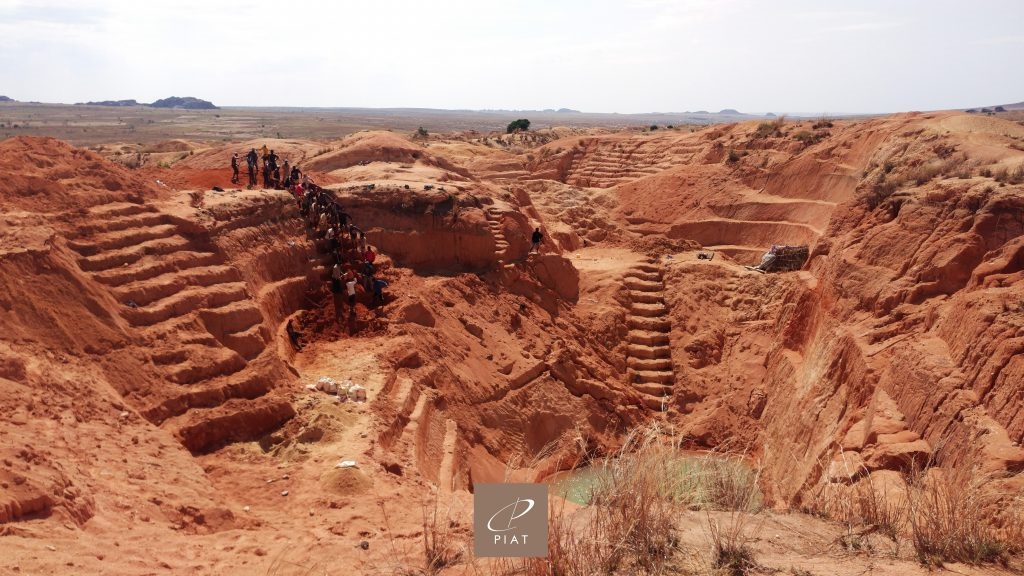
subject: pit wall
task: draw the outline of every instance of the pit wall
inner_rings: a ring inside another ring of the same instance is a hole
[[[472,483],[502,481],[509,470],[530,466],[544,459],[535,470],[575,464],[568,458],[545,461],[545,447],[579,430],[595,446],[612,445],[619,433],[642,420],[643,412],[629,401],[629,393],[621,383],[620,369],[607,363],[604,336],[586,322],[572,316],[572,308],[556,302],[551,312],[529,297],[528,286],[544,294],[551,293],[537,283],[520,282],[521,295],[510,293],[496,276],[465,275],[432,279],[430,298],[418,299],[393,310],[390,316],[405,356],[393,360],[397,372],[376,403],[380,460],[394,459],[417,468],[424,478],[444,489],[470,488]],[[536,477],[526,470],[522,479],[532,481]]]
[[[1003,482],[1019,488],[1024,467],[1024,405],[1018,395],[1024,376],[1024,318],[1019,294],[1024,284],[1020,190],[994,190],[981,182],[973,184],[951,180],[884,202],[873,210],[855,202],[840,208],[831,238],[816,245],[810,268],[820,279],[818,289],[793,289],[781,302],[790,312],[781,315],[775,327],[780,340],[767,356],[765,382],[767,401],[761,421],[763,451],[777,504],[803,505],[815,487],[830,482],[852,482],[866,473],[901,472],[933,462],[942,466],[968,466],[980,473],[995,473]]]
[[[263,313],[268,327],[274,328],[295,311],[310,306],[306,292],[320,285],[310,259],[318,256],[313,238],[309,237],[293,196],[287,192],[272,191],[261,195],[248,198],[244,201],[211,210],[216,222],[207,225],[214,241],[241,273]]]
[[[424,192],[398,189],[339,192],[340,202],[355,224],[366,233],[370,245],[393,259],[398,265],[411,268],[420,273],[478,270],[492,268],[498,260],[495,239],[488,228],[482,201],[441,191]],[[517,218],[511,212],[507,218]]]

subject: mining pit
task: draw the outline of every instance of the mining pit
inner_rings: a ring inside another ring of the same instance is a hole
[[[826,128],[794,119],[766,137],[753,122],[661,131],[558,129],[536,134],[407,136],[385,131],[361,132],[331,143],[261,139],[232,145],[187,143],[190,153],[165,165],[123,166],[131,151],[101,154],[53,139],[20,137],[0,142],[0,277],[0,401],[0,573],[229,574],[385,573],[422,563],[423,505],[444,501],[456,536],[470,535],[473,485],[480,482],[539,481],[616,451],[629,431],[656,423],[688,450],[738,451],[760,467],[764,502],[808,541],[838,528],[797,512],[822,512],[821,495],[847,492],[868,481],[899,494],[913,468],[968,468],[994,490],[1019,500],[1024,482],[1024,162],[1024,125],[957,113],[916,114],[835,122]],[[353,314],[327,289],[331,263],[320,228],[307,226],[290,192],[231,185],[230,153],[267,143],[333,193],[380,254],[378,270],[390,282],[382,307],[361,291]],[[772,245],[807,245],[810,257],[799,270],[764,273],[751,269]],[[779,565],[831,566],[796,547],[765,554]],[[365,388],[365,403],[316,389],[321,377]],[[913,573],[916,563],[896,558],[889,574]],[[533,228],[546,236],[539,253],[529,253]],[[301,333],[298,350],[285,331],[289,320]],[[442,573],[472,573],[465,563]]]

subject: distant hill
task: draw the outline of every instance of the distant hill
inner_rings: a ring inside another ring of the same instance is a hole
[[[726,115],[739,115],[742,114],[738,111],[734,109],[723,109],[717,114]]]
[[[969,113],[979,113],[990,114],[999,112],[1016,111],[1024,110],[1024,101],[1016,103],[972,108],[964,110]]]
[[[140,104],[134,99],[128,99],[126,100],[120,100],[92,101],[84,103],[77,103],[74,105],[81,105],[104,106],[117,107],[136,106]]]
[[[216,106],[208,101],[192,97],[173,97],[157,100],[148,106],[158,108],[171,108],[194,109],[220,109]]]
[[[0,95],[0,102],[14,102],[16,101],[6,96],[4,96]]]

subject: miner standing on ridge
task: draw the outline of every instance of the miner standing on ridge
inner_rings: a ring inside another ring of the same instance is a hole
[[[252,148],[246,157],[249,176],[249,189],[253,188],[257,184],[256,168],[258,160],[258,156],[255,148]]]
[[[541,243],[543,239],[543,235],[538,226],[532,234],[531,242],[532,241],[531,253],[535,252],[539,252]]]

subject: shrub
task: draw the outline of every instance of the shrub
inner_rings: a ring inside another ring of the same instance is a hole
[[[1024,163],[1023,163],[1012,170],[1003,166],[992,175],[994,179],[1002,184],[1019,184],[1024,183]]]
[[[907,176],[908,180],[912,181],[918,186],[923,185],[930,181],[941,173],[942,166],[934,162],[930,162],[916,167],[907,172]]]
[[[759,124],[754,134],[754,138],[765,138],[771,136],[777,135],[777,130],[774,123],[768,122],[764,122]]]
[[[873,210],[884,202],[888,198],[902,185],[903,181],[902,177],[898,178],[887,179],[885,173],[880,173],[873,183],[867,186],[866,190],[862,196],[869,209]]]
[[[784,126],[786,119],[785,115],[782,115],[770,122],[764,122],[760,123],[755,131],[753,136],[755,139],[771,137],[779,137],[783,135],[782,128]]]
[[[1012,170],[1004,166],[991,173],[992,178],[1001,184],[1019,184],[1024,183],[1024,163],[1023,163]]]
[[[650,124],[649,130],[654,131],[658,130],[658,126],[656,124],[652,124],[651,126]]]
[[[794,139],[801,142],[806,146],[810,146],[819,142],[830,135],[828,131],[817,131],[813,132],[802,130],[793,135]]]
[[[506,133],[510,133],[509,134],[520,131],[529,131],[530,121],[527,119],[518,119],[509,123],[507,127]]]
[[[426,138],[429,134],[427,130],[424,127],[420,126],[417,131],[417,136],[422,138]]]

